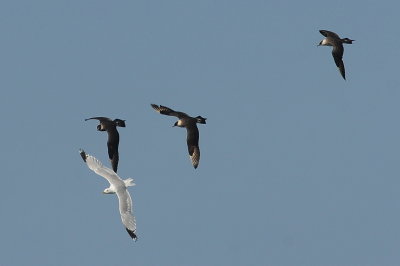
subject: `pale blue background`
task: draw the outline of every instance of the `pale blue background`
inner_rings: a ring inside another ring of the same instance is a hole
[[[0,110],[3,117],[1,126],[0,265],[332,265],[400,265],[399,127],[400,100],[399,49],[399,1],[325,1],[319,0],[291,1],[178,0],[164,1],[52,1],[4,1],[0,3],[1,90]],[[133,177],[138,185],[129,189],[133,198],[139,239],[135,244],[121,225],[115,196],[100,193],[109,184],[85,166],[78,152],[81,147],[107,164],[106,133],[96,131],[97,122],[83,120],[91,115],[126,119],[127,127],[121,129],[119,174],[124,178]],[[192,115],[201,115],[208,118],[206,125],[199,125],[202,156],[198,170],[194,170],[188,158],[184,129],[172,128],[175,118],[158,115],[149,103],[161,104]],[[316,47],[322,38],[318,29],[326,29],[356,40],[352,45],[346,45],[344,57],[348,81],[342,80],[331,55],[331,47]]]

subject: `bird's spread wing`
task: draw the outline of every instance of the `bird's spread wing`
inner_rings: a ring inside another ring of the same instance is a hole
[[[109,152],[111,164],[114,172],[117,173],[119,159],[119,155],[118,151],[113,153],[114,154],[110,155],[110,150],[109,148]]]
[[[333,57],[336,65],[338,67],[341,74],[344,79],[345,79],[345,69],[344,64],[342,59],[343,57],[344,49],[342,44],[338,44],[333,47],[332,54]]]
[[[336,33],[326,30],[319,30],[319,31],[323,36],[327,37],[340,38]]]
[[[154,109],[161,114],[178,117],[179,119],[184,117],[188,117],[188,115],[186,113],[180,112],[175,111],[167,107],[160,105],[160,106],[153,104],[151,104],[152,108]]]
[[[93,118],[88,118],[84,120],[86,121],[91,120],[96,119],[94,120],[99,120],[101,122],[111,122],[113,121],[109,118],[105,117],[91,117]]]
[[[189,155],[193,165],[195,169],[197,168],[199,163],[200,157],[200,150],[198,145],[199,139],[199,132],[197,127],[194,123],[193,126],[187,127],[187,143]]]
[[[111,128],[107,131],[108,133],[108,139],[107,143],[109,159],[110,159],[114,172],[117,172],[119,157],[118,147],[119,145],[119,134],[116,128]]]
[[[119,200],[119,209],[121,217],[122,222],[130,236],[135,240],[137,239],[136,232],[136,222],[135,218],[132,213],[132,200],[130,194],[127,189],[122,189],[116,192]]]
[[[92,156],[87,154],[82,150],[80,150],[80,153],[82,157],[86,163],[89,169],[93,171],[97,174],[103,177],[111,184],[117,187],[119,183],[122,182],[121,178],[112,170],[104,166],[99,160]]]

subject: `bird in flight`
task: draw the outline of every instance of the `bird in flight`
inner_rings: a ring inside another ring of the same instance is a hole
[[[335,63],[339,70],[343,78],[346,80],[345,75],[345,69],[344,64],[342,59],[343,57],[344,50],[343,43],[350,44],[356,40],[352,40],[348,38],[345,38],[341,39],[336,33],[329,31],[325,30],[321,30],[319,31],[325,38],[317,45],[320,46],[333,46],[332,53]]]
[[[167,107],[160,105],[151,104],[152,108],[161,114],[170,116],[174,116],[178,118],[178,121],[172,126],[185,127],[187,130],[187,143],[188,151],[192,164],[195,169],[197,168],[200,160],[199,137],[199,131],[197,127],[197,123],[206,124],[206,118],[200,117],[202,116],[192,117],[182,112],[175,111]]]
[[[89,169],[93,171],[97,174],[105,178],[109,182],[110,186],[103,191],[104,194],[116,194],[118,198],[119,202],[119,209],[121,217],[122,222],[131,238],[136,241],[137,240],[136,229],[136,222],[135,218],[132,213],[132,200],[129,192],[127,189],[127,187],[135,185],[134,180],[130,178],[124,180],[119,177],[114,171],[104,166],[99,160],[92,156],[87,154],[83,150],[79,150],[80,154],[83,160],[87,165]]]
[[[119,154],[118,150],[119,142],[119,134],[116,127],[125,127],[125,120],[118,119],[112,120],[110,118],[104,117],[91,117],[93,118],[84,119],[86,120],[84,121],[96,119],[94,120],[99,120],[100,124],[97,126],[97,130],[100,131],[107,131],[108,135],[108,139],[107,143],[109,159],[110,159],[112,167],[115,173],[117,171],[119,159]]]

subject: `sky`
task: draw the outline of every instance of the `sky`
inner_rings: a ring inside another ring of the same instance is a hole
[[[3,0],[0,4],[1,89],[0,110],[5,120],[2,124],[0,160],[2,165],[0,203],[0,265],[249,265],[400,265],[400,222],[399,115],[400,79],[398,67],[400,41],[398,12],[400,5],[398,1],[344,1],[306,0],[302,1],[172,0],[104,1],[100,0],[60,1],[47,0],[19,1]],[[109,183],[86,167],[77,151],[81,148],[110,167],[106,148],[107,134],[96,130],[97,122],[83,120],[93,116],[126,119],[126,128],[119,128],[120,137],[118,174],[123,178],[133,177],[137,186],[129,188],[133,201],[139,239],[134,243],[121,224],[116,196],[101,194]],[[199,124],[201,159],[197,170],[192,167],[187,153],[185,129],[171,127],[177,119],[156,113],[151,107],[151,103],[164,105],[193,116],[207,117],[207,125]],[[333,61],[330,47],[317,47],[322,38],[319,29],[330,30],[356,41],[345,46],[344,61],[347,81],[343,80]]]

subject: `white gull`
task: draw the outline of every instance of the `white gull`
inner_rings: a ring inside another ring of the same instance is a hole
[[[132,200],[130,195],[127,189],[127,187],[135,185],[134,180],[130,178],[123,180],[112,170],[104,166],[99,160],[92,156],[87,154],[83,150],[79,150],[80,154],[82,158],[86,163],[89,168],[97,174],[103,177],[110,183],[110,187],[106,188],[102,193],[109,194],[116,194],[119,200],[119,209],[122,221],[122,222],[132,239],[137,240],[136,229],[136,223],[135,218],[132,213]]]

